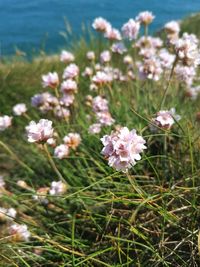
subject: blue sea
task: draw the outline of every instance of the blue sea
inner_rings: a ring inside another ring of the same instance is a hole
[[[29,53],[34,51],[37,53],[41,48],[48,52],[52,53],[67,45],[65,39],[58,33],[65,30],[64,17],[69,22],[75,35],[79,36],[81,33],[81,24],[90,25],[95,17],[102,16],[109,20],[114,26],[120,28],[122,24],[130,18],[134,18],[139,11],[150,10],[157,16],[152,26],[152,31],[159,29],[164,23],[170,20],[178,20],[193,13],[200,11],[200,0],[140,0],[0,0],[0,50],[1,56],[14,54],[16,47],[21,50]]]

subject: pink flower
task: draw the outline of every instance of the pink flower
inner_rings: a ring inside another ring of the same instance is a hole
[[[102,125],[107,126],[111,126],[115,121],[112,117],[110,113],[107,111],[103,112],[100,112],[96,113],[96,115],[98,122]]]
[[[54,155],[56,158],[63,159],[68,157],[69,153],[69,148],[66,144],[62,144],[58,146],[57,146],[54,151]]]
[[[140,23],[135,21],[132,19],[131,18],[128,22],[123,25],[122,30],[123,36],[131,41],[132,40],[136,39],[139,32],[140,27]]]
[[[77,85],[76,81],[72,80],[73,79],[69,79],[67,80],[62,82],[61,87],[61,92],[64,93],[76,93],[78,88]]]
[[[103,150],[102,148],[102,153],[108,161],[109,166],[113,167],[114,168],[118,171],[128,172],[126,171],[137,163],[136,162],[136,161],[141,159],[140,152],[141,154],[145,148],[146,150],[146,146],[144,145],[146,142],[142,137],[136,134],[136,130],[134,129],[130,131],[127,127],[123,127],[123,128],[111,133],[111,135],[105,135],[101,140],[104,146]]]
[[[157,113],[157,117],[152,120],[154,124],[158,125],[158,127],[166,129],[170,129],[175,122],[175,120],[178,121],[182,118],[180,116],[175,114],[175,109],[173,108],[169,110],[162,110]]]
[[[100,55],[100,59],[101,63],[105,63],[110,62],[111,58],[111,55],[109,51],[107,50],[105,51],[103,51]]]
[[[95,96],[97,97],[93,98],[92,102],[92,106],[95,113],[96,112],[108,111],[108,101],[104,98],[100,96]]]
[[[99,17],[95,19],[92,25],[93,28],[98,31],[103,32],[104,32],[110,28],[111,28],[111,24],[106,20],[101,17]]]
[[[7,128],[11,126],[12,122],[12,117],[10,117],[6,115],[5,115],[1,117],[0,118],[0,131],[3,131]]]
[[[34,143],[37,142],[45,142],[50,138],[54,135],[53,134],[52,121],[45,119],[40,119],[38,123],[34,122],[36,121],[31,121],[27,127],[26,125],[26,130],[28,138],[28,142]]]
[[[20,116],[25,113],[26,113],[27,109],[26,104],[22,103],[18,104],[13,107],[13,111],[14,115],[19,116]]]
[[[106,33],[105,31],[104,37],[112,41],[120,41],[122,38],[120,33],[119,30],[112,28],[107,28]]]
[[[60,104],[67,107],[71,105],[72,103],[73,105],[73,103],[75,99],[75,98],[73,94],[64,94],[62,98],[60,100]]]
[[[63,79],[71,79],[76,78],[79,74],[79,67],[75,64],[72,63],[66,67],[63,74]]]
[[[98,71],[94,77],[93,75],[92,81],[97,85],[102,85],[108,83],[110,83],[112,81],[113,77],[109,74],[106,73],[102,71]]]
[[[89,77],[93,75],[93,69],[89,67],[86,67],[83,73],[82,74],[83,77]]]
[[[54,112],[55,116],[61,119],[64,118],[67,120],[69,119],[70,115],[70,111],[68,109],[61,106],[57,106],[56,108],[55,106]]]
[[[68,63],[73,62],[75,59],[74,55],[70,52],[68,51],[63,50],[61,53],[60,58],[61,62]]]
[[[160,78],[160,76],[163,71],[161,67],[161,65],[160,60],[154,57],[146,59],[145,59],[143,63],[139,65],[139,74],[141,79],[150,79],[156,81],[158,81]]]
[[[42,83],[43,87],[49,87],[54,89],[55,88],[59,85],[59,78],[57,73],[55,72],[51,73],[50,71],[47,75],[42,75]]]
[[[147,25],[151,23],[155,17],[152,13],[153,12],[145,11],[144,12],[140,12],[136,18],[136,20],[140,22],[142,24],[143,24]]]
[[[100,133],[101,129],[101,124],[99,123],[94,123],[96,124],[92,124],[89,128],[88,132],[92,134],[96,134]]]

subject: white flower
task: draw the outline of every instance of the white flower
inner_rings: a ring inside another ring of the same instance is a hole
[[[69,148],[66,144],[62,144],[58,146],[57,146],[54,151],[54,155],[56,158],[63,159],[68,157],[69,153]]]
[[[111,56],[110,51],[106,50],[107,51],[103,51],[100,55],[100,59],[101,63],[106,63],[110,61],[111,60]]]
[[[12,117],[10,117],[6,115],[5,115],[1,117],[0,118],[0,131],[3,131],[7,128],[11,126],[12,122]]]
[[[76,59],[75,58],[73,54],[71,52],[63,50],[61,53],[60,58],[61,62],[67,63],[72,62]]]
[[[28,232],[28,228],[27,225],[23,224],[23,225],[16,224],[12,224],[9,228],[9,234],[11,235],[13,240],[16,241],[28,241],[31,235],[29,231]]]
[[[53,135],[52,121],[45,119],[40,119],[40,120],[37,124],[35,121],[31,121],[27,127],[26,125],[26,130],[28,138],[28,142],[34,143],[35,142],[43,142],[47,141],[47,139],[51,138]]]
[[[47,75],[42,75],[42,83],[43,87],[47,87],[56,88],[59,84],[59,78],[57,73],[55,72],[51,73],[50,71]]]
[[[64,194],[67,190],[67,185],[61,181],[55,182],[57,181],[53,181],[51,184],[51,189],[50,187],[49,194],[52,195],[60,195]]]
[[[145,148],[146,150],[146,146],[144,144],[147,142],[142,138],[143,137],[136,134],[136,130],[134,129],[130,131],[127,127],[123,127],[123,128],[111,133],[111,135],[105,135],[101,140],[104,146],[102,153],[108,161],[109,166],[113,167],[114,168],[119,171],[127,172],[127,170],[136,164],[136,161],[141,159],[140,152],[141,154]]]
[[[113,28],[109,28],[107,29],[106,30],[106,31],[104,35],[104,37],[112,41],[120,41],[122,38],[120,33],[119,30]]]
[[[168,34],[179,34],[180,30],[180,26],[178,22],[176,21],[171,21],[167,23],[164,25],[164,28]]]
[[[17,213],[15,209],[13,208],[8,208],[10,209],[1,208],[0,206],[0,221],[4,222],[7,221],[11,221],[15,218]]]
[[[87,59],[93,61],[91,60],[95,60],[95,55],[94,51],[88,51],[86,55]]]
[[[27,109],[26,104],[22,103],[20,103],[18,104],[13,107],[13,111],[14,115],[19,116],[20,116],[25,113],[26,113]]]
[[[175,113],[175,109],[173,108],[169,110],[162,110],[158,112],[156,118],[153,119],[152,122],[157,125],[158,125],[158,127],[166,129],[170,129],[175,122],[175,120],[178,121],[182,118],[181,117]]]

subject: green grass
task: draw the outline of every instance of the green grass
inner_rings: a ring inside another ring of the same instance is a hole
[[[44,57],[29,63],[25,62],[14,62],[1,65],[0,76],[0,114],[11,114],[12,108],[16,103],[25,102],[29,109],[28,114],[32,119],[37,120],[44,117],[53,120],[54,126],[61,137],[72,131],[80,132],[82,139],[82,143],[76,152],[71,152],[69,158],[62,161],[54,159],[58,168],[67,182],[70,186],[66,194],[56,197],[48,196],[49,205],[34,201],[32,197],[34,193],[20,188],[16,183],[19,180],[25,180],[34,191],[41,187],[50,186],[51,182],[58,179],[51,167],[43,151],[37,145],[28,143],[25,133],[25,127],[30,121],[23,117],[13,119],[13,127],[0,134],[0,140],[6,144],[16,156],[11,156],[4,148],[0,146],[0,171],[5,177],[7,191],[1,195],[0,206],[14,207],[19,212],[15,222],[27,224],[32,236],[29,242],[10,242],[5,236],[6,225],[2,224],[0,230],[0,266],[81,266],[85,267],[94,266],[124,266],[129,267],[142,266],[172,266],[191,267],[200,265],[198,250],[198,237],[200,214],[199,208],[200,192],[200,146],[199,123],[196,119],[196,114],[199,110],[200,99],[192,101],[184,96],[184,86],[173,79],[167,95],[165,109],[175,108],[182,118],[170,131],[161,130],[154,135],[149,131],[148,124],[154,114],[158,111],[166,83],[165,76],[158,82],[131,81],[127,83],[113,82],[112,87],[112,97],[109,93],[108,89],[104,87],[104,92],[109,102],[110,111],[117,124],[137,129],[147,141],[147,149],[138,163],[131,170],[128,177],[123,173],[117,172],[108,166],[106,161],[101,154],[102,145],[99,139],[105,134],[110,132],[112,127],[105,128],[98,136],[88,135],[89,122],[86,115],[92,115],[91,108],[85,105],[85,97],[89,94],[96,94],[89,91],[89,81],[81,77],[79,83],[79,91],[76,97],[76,111],[69,124],[61,123],[51,116],[41,114],[30,105],[30,97],[36,93],[45,91],[41,85],[41,75],[50,71],[57,71],[61,77],[65,65],[60,63],[58,59],[48,60]],[[81,66],[82,71],[86,65],[85,54],[89,48],[83,39],[74,49],[77,63]],[[122,66],[122,59],[113,64],[118,67]],[[18,162],[19,160],[31,168],[32,172]],[[91,48],[98,50],[97,44],[91,42]]]

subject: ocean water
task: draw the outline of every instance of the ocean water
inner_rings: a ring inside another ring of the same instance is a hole
[[[151,27],[152,32],[158,29],[165,23],[170,20],[178,20],[193,13],[200,11],[200,0],[140,0],[31,0],[0,0],[0,50],[1,56],[14,54],[16,47],[26,52],[38,51],[43,48],[48,52],[52,53],[67,45],[65,40],[58,32],[65,30],[64,21],[64,16],[68,20],[73,30],[74,34],[81,35],[81,24],[90,25],[95,17],[102,16],[109,20],[114,26],[120,28],[122,24],[132,17],[133,19],[139,11],[150,10],[157,16]]]

